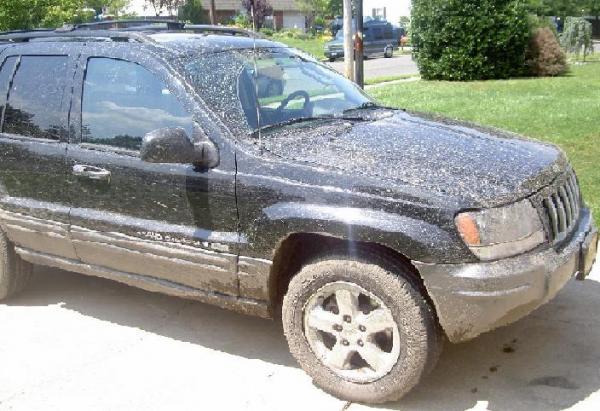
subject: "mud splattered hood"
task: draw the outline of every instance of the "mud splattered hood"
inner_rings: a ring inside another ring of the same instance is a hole
[[[511,134],[443,120],[434,120],[400,111],[374,121],[350,123],[340,121],[316,126],[292,128],[267,136],[264,140],[265,148],[275,155],[288,159],[334,169],[347,173],[381,178],[385,184],[395,183],[414,186],[461,198],[477,206],[493,206],[511,202],[524,197],[551,183],[556,176],[565,170],[567,162],[562,152],[554,146],[525,139]]]

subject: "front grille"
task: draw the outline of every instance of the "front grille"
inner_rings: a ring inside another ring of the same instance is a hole
[[[560,184],[556,190],[542,201],[543,208],[547,218],[549,235],[549,239],[553,244],[562,241],[571,231],[576,225],[579,219],[581,203],[581,196],[576,176],[572,171],[563,183]]]

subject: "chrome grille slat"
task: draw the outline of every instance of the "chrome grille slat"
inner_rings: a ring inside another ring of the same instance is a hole
[[[544,198],[544,203],[548,212],[550,218],[550,222],[552,231],[552,236],[553,240],[557,235],[558,237],[558,217],[556,209],[553,202],[550,198],[546,198],[545,200]]]
[[[573,211],[571,205],[571,203],[567,195],[565,188],[565,186],[563,186],[559,188],[559,193],[560,197],[562,200],[565,208],[566,214],[566,225],[568,228],[571,224],[573,220]]]
[[[565,232],[567,228],[566,214],[564,206],[560,197],[557,192],[552,196],[557,209],[558,215],[558,221],[559,233]]]
[[[561,241],[566,238],[579,221],[581,196],[575,174],[571,171],[568,177],[561,184],[557,186],[553,192],[542,199],[543,211],[546,217],[547,222],[549,239],[553,244]]]
[[[564,187],[566,194],[568,198],[572,213],[573,219],[576,219],[577,213],[575,201],[575,196],[573,193],[570,181],[567,181],[567,183]]]
[[[575,199],[575,202],[577,214],[579,214],[580,204],[580,194],[579,190],[575,176],[573,176],[569,179],[569,183]]]

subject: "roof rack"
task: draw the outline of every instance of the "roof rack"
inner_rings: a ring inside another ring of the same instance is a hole
[[[152,42],[152,39],[143,34],[159,32],[188,32],[200,34],[218,34],[259,38],[263,36],[258,33],[235,27],[212,25],[186,25],[185,23],[172,20],[149,19],[145,20],[113,20],[73,25],[66,25],[57,29],[18,30],[6,32],[0,32],[0,42],[27,42],[34,39],[67,38],[71,39],[80,38],[104,38],[116,41],[123,41],[134,40],[140,42]]]
[[[0,42],[19,43],[37,39],[70,39],[74,40],[81,39],[108,39],[114,41],[133,41],[146,43],[154,41],[150,37],[146,36],[141,33],[104,30],[74,30],[70,31],[60,30],[54,30],[50,31],[26,31],[14,33],[0,33]]]
[[[173,20],[161,19],[131,19],[127,20],[110,20],[88,23],[78,24],[72,27],[76,30],[110,30],[133,29],[139,29],[152,30],[153,28],[157,29],[161,29],[160,25],[168,30],[181,30],[185,27],[185,23]]]

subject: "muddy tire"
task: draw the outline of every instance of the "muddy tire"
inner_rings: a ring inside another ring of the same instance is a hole
[[[8,239],[3,231],[0,229],[0,301],[10,297],[19,293],[26,287],[31,277],[32,271],[32,265],[22,259],[15,253],[14,246]]]
[[[443,345],[443,337],[434,312],[420,291],[408,268],[379,255],[369,255],[365,257],[350,257],[341,255],[309,263],[292,279],[283,303],[282,314],[284,330],[291,352],[301,366],[313,379],[316,384],[329,393],[344,400],[367,403],[380,403],[397,400],[414,388],[436,363]]]

